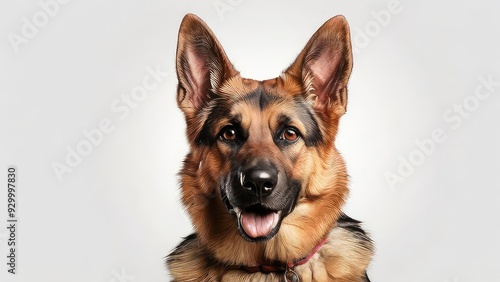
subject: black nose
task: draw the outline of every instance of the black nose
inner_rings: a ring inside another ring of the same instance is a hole
[[[264,197],[269,195],[275,187],[277,183],[278,179],[278,173],[276,169],[267,167],[269,168],[252,168],[242,172],[240,176],[241,186],[249,192],[259,197]]]

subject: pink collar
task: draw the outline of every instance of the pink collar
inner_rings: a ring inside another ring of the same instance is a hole
[[[284,272],[285,281],[296,281],[292,279],[299,276],[294,272],[294,267],[302,265],[308,262],[318,251],[326,242],[328,238],[325,238],[314,248],[308,256],[297,261],[284,263],[282,262],[276,262],[269,265],[258,265],[252,266],[238,265],[234,265],[226,266],[226,270],[244,270],[250,273],[262,272],[263,273]]]

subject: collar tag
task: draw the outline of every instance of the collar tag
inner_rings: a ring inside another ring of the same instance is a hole
[[[284,282],[300,282],[300,279],[297,273],[291,268],[287,268],[287,269],[284,274]]]

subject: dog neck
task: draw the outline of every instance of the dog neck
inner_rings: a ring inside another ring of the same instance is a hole
[[[266,274],[271,273],[285,273],[285,275],[296,275],[293,269],[297,266],[303,265],[308,262],[318,251],[326,242],[329,239],[326,237],[317,245],[314,248],[306,257],[294,261],[288,262],[282,262],[276,261],[268,265],[257,265],[253,266],[239,265],[230,265],[225,267],[226,270],[243,270],[249,273],[261,272]]]
[[[365,272],[373,254],[373,245],[369,237],[363,230],[357,221],[343,215],[326,238],[314,247],[310,247],[308,255],[302,258],[296,259],[261,261],[251,261],[256,258],[253,257],[246,263],[239,264],[238,260],[231,262],[215,257],[200,240],[198,234],[193,234],[185,238],[183,242],[174,249],[167,259],[169,270],[175,281],[242,281],[246,282],[261,281],[275,282],[280,281],[298,281],[294,278],[299,277],[301,282],[322,281],[342,282],[349,281],[368,281]],[[226,255],[234,251],[249,255],[243,244],[239,250],[232,249]]]

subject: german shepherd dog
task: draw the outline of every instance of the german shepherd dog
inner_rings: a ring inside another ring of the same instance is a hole
[[[229,60],[221,45],[207,25],[195,15],[187,14],[181,23],[178,40],[176,67],[178,79],[177,102],[185,117],[190,148],[180,172],[182,201],[193,223],[195,233],[185,238],[167,258],[167,266],[174,281],[222,281],[226,282],[255,281],[338,281],[369,281],[366,270],[373,254],[373,244],[358,222],[343,214],[341,209],[348,194],[348,176],[344,162],[334,143],[340,119],[347,109],[347,85],[352,67],[352,57],[349,26],[343,16],[332,17],[317,30],[293,63],[276,78],[260,81],[241,77]]]

